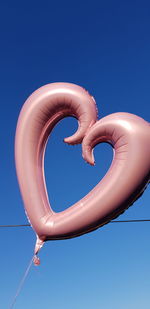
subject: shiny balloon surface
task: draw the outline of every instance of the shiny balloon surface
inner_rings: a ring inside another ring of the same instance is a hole
[[[42,87],[33,93],[26,101],[21,111],[17,125],[15,145],[15,153],[17,174],[20,188],[27,216],[38,237],[35,252],[37,253],[44,241],[54,239],[64,239],[78,236],[96,229],[105,224],[117,216],[130,206],[142,193],[148,184],[150,176],[150,126],[148,122],[135,115],[127,113],[114,113],[97,121],[97,111],[94,99],[85,89],[76,85],[67,83],[54,83]],[[56,123],[68,115],[77,118],[79,124],[77,132],[73,136],[63,139],[67,143],[73,145],[78,143],[82,143],[82,149],[83,157],[89,164],[94,165],[93,147],[102,142],[110,143],[114,149],[114,157],[111,165],[108,171],[104,177],[86,196],[69,208],[59,213],[55,213],[51,207],[49,201],[45,183],[44,168],[43,169],[45,147],[49,136]]]

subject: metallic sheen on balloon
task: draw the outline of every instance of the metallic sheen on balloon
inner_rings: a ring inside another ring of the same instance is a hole
[[[83,88],[73,84],[65,83],[54,83],[42,87],[33,93],[24,104],[20,114],[17,126],[15,144],[15,152],[17,175],[26,213],[31,224],[37,235],[37,241],[34,253],[38,252],[44,241],[55,239],[62,239],[75,237],[94,230],[114,219],[126,209],[142,194],[148,183],[150,178],[150,124],[141,118],[135,115],[127,113],[117,113],[109,115],[97,121],[97,110],[94,98]],[[89,164],[94,165],[93,148],[98,144],[104,142],[111,144],[114,149],[114,157],[111,165],[108,171],[102,180],[84,197],[79,201],[67,209],[59,213],[55,213],[52,209],[50,205],[46,188],[43,164],[46,144],[49,136],[56,123],[68,115],[77,118],[79,124],[77,132],[73,136],[63,139],[67,143],[73,145],[78,143],[82,143],[82,149],[83,157]]]

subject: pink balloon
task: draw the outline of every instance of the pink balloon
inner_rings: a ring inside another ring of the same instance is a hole
[[[36,91],[28,98],[23,107],[20,114],[17,126],[15,146],[16,167],[19,184],[27,215],[30,222],[37,235],[37,241],[35,251],[37,253],[45,240],[72,238],[94,230],[110,221],[121,213],[133,203],[142,193],[148,184],[150,176],[150,124],[139,117],[132,114],[124,113],[118,113],[110,115],[96,122],[97,118],[97,112],[94,99],[82,88],[73,84],[63,83],[54,83],[42,87]],[[114,149],[114,156],[112,164],[104,178],[96,185],[94,189],[83,198],[72,206],[60,213],[56,213],[51,209],[46,189],[43,165],[45,148],[49,136],[53,128],[58,121],[67,116],[72,116],[77,118],[79,122],[79,126],[77,132],[72,136],[64,139],[67,144],[72,144],[82,143],[83,158],[90,164],[94,165],[93,147],[102,142],[110,143]]]

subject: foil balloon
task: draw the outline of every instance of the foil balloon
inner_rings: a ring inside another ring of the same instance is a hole
[[[94,230],[108,222],[120,214],[132,204],[142,193],[148,184],[150,177],[150,127],[149,123],[137,116],[127,113],[114,113],[97,121],[97,108],[93,97],[84,89],[76,85],[67,83],[54,83],[42,87],[36,91],[28,98],[23,107],[20,114],[17,126],[15,144],[15,154],[17,174],[20,188],[25,207],[26,213],[31,224],[37,235],[37,240],[35,248],[36,255],[43,244],[47,240],[71,238]],[[82,149],[83,157],[89,164],[94,165],[93,149],[98,143],[105,142],[111,144],[114,149],[114,157],[111,165],[108,171],[102,180],[84,197],[79,201],[67,209],[59,213],[55,213],[52,209],[50,205],[46,188],[44,173],[44,154],[47,141],[52,130],[58,121],[67,116],[71,116],[77,118],[79,124],[77,132],[73,135],[64,139],[66,143],[73,145],[78,143],[82,143]]]

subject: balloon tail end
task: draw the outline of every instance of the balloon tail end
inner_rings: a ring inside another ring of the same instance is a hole
[[[36,255],[34,255],[33,260],[33,262],[35,266],[39,266],[40,264],[40,260],[38,256]]]
[[[44,241],[42,240],[37,236],[37,241],[36,241],[34,253],[33,262],[35,266],[39,266],[40,264],[40,260],[38,256],[37,255],[44,244]]]

